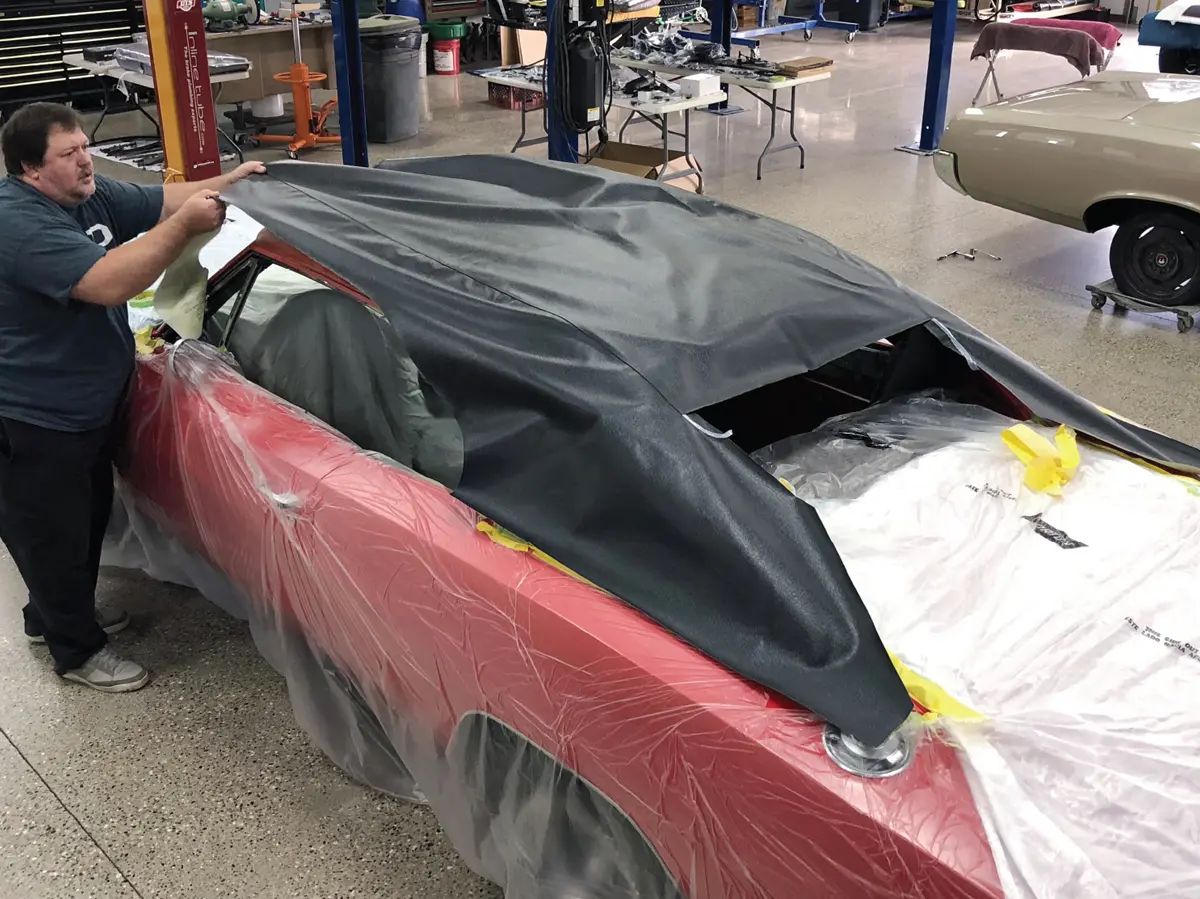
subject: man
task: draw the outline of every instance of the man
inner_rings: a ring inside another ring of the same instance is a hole
[[[218,192],[249,175],[266,171],[260,163],[247,163],[229,175],[198,183],[143,187],[96,176],[80,120],[73,109],[39,102],[16,111],[0,136],[7,178],[0,182],[0,539],[8,548],[29,590],[24,627],[30,640],[47,643],[58,675],[101,691],[126,692],[142,688],[150,679],[144,667],[120,658],[106,646],[107,637],[128,625],[126,613],[97,614],[95,595],[102,542],[113,503],[113,448],[117,415],[134,371],[134,341],[127,319],[126,302],[153,285],[192,237],[220,227],[225,214]]]

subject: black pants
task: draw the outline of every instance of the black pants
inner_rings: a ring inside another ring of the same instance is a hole
[[[30,601],[25,610],[27,631],[44,635],[59,674],[78,667],[106,645],[107,637],[96,621],[95,596],[102,544],[113,504],[113,427],[73,434],[51,430],[0,417],[0,536],[12,555],[28,589]]]

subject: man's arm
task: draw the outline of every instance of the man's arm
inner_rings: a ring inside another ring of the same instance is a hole
[[[191,238],[219,227],[224,217],[224,208],[213,191],[194,194],[178,212],[136,240],[104,253],[76,283],[70,293],[72,299],[104,306],[120,306],[150,287],[177,257]]]
[[[163,207],[160,221],[165,221],[177,212],[188,199],[201,191],[223,192],[236,183],[254,174],[266,174],[266,166],[260,162],[246,162],[230,173],[200,182],[180,182],[163,185]]]
[[[150,287],[179,254],[191,236],[178,216],[173,216],[149,231],[139,239],[106,252],[87,272],[73,288],[70,295],[72,299],[105,306],[120,306]]]

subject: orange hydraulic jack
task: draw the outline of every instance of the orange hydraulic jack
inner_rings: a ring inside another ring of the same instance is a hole
[[[293,136],[261,134],[256,138],[259,143],[287,143],[287,157],[295,159],[300,150],[341,143],[339,136],[329,134],[326,128],[327,119],[336,107],[337,99],[328,101],[315,114],[312,105],[312,85],[326,80],[327,76],[322,73],[311,72],[302,59],[299,16],[293,1],[292,8],[292,28],[295,61],[289,72],[274,75],[274,80],[292,85],[293,102],[296,132]]]

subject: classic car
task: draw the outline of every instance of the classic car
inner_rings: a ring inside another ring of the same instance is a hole
[[[954,117],[944,133],[935,162],[940,178],[953,189],[980,201],[1090,233],[1117,226],[1110,250],[1111,271],[1121,293],[1164,306],[1200,305],[1200,181],[1193,176],[1200,158],[1200,77],[1105,71],[1077,82],[1033,92],[964,111]]]
[[[286,162],[228,195],[268,230],[210,280],[204,338],[169,342],[141,356],[127,420],[115,548],[156,577],[192,584],[250,625],[259,649],[287,679],[297,718],[323,751],[352,776],[391,794],[429,803],[467,864],[517,899],[895,899],[1016,899],[1009,884],[1065,869],[1026,859],[1010,815],[982,802],[960,748],[927,720],[953,720],[956,705],[902,663],[908,648],[885,646],[819,516],[757,456],[765,448],[931,390],[1013,423],[1037,415],[1176,473],[1200,471],[1200,451],[1100,410],[880,271],[810,234],[710,201],[616,174],[507,157],[407,160],[369,171]],[[1188,889],[1195,885],[1191,849],[1160,869]],[[1122,799],[1090,787],[1088,793],[1120,808]],[[1125,865],[1122,847],[1096,851]],[[1047,534],[1041,519],[1020,529]]]
[[[1159,47],[1159,71],[1165,73],[1195,75],[1200,73],[1200,8],[1190,0],[1178,0],[1161,9],[1147,12],[1139,23],[1138,41],[1140,45]]]

